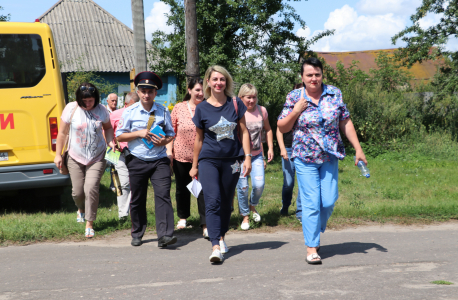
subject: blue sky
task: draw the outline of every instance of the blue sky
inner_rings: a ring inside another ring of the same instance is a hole
[[[335,36],[324,38],[311,48],[317,51],[350,51],[384,49],[402,46],[403,44],[391,45],[391,37],[409,25],[409,17],[421,3],[421,0],[311,0],[307,1],[289,1],[306,23],[308,28],[295,27],[295,33],[309,38],[321,30],[330,29],[336,29]],[[55,4],[58,0],[17,0],[15,1],[5,1],[1,4],[5,10],[1,14],[11,14],[11,22],[32,22]],[[145,24],[147,39],[154,30],[160,29],[165,31],[172,30],[165,25],[166,17],[163,15],[169,11],[168,6],[158,0],[144,0]],[[98,4],[126,25],[132,28],[131,0],[93,0]],[[426,27],[436,23],[440,16],[434,15],[427,15],[420,25]],[[455,38],[449,42],[447,48],[458,51],[458,43]]]

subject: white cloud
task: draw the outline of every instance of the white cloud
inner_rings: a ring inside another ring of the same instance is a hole
[[[365,50],[374,50],[379,49],[394,48],[395,46],[391,44],[391,37],[400,31],[405,28],[406,22],[404,18],[391,13],[376,15],[358,15],[357,11],[348,5],[344,5],[342,8],[332,11],[324,25],[324,29],[335,29],[335,35],[323,38],[313,45],[312,49],[318,51],[342,51]],[[314,35],[321,31],[314,31]]]
[[[430,13],[426,15],[426,16],[419,20],[419,24],[421,28],[425,30],[426,29],[439,23],[441,18],[443,17],[443,14],[432,14]]]
[[[326,52],[353,51],[372,50],[392,48],[400,47],[406,45],[399,39],[396,45],[392,44],[391,39],[394,35],[411,25],[410,16],[415,13],[417,7],[421,5],[421,0],[360,0],[356,6],[358,9],[353,8],[347,4],[342,7],[331,12],[322,29],[314,31],[313,34],[307,33],[307,37],[314,36],[318,33],[327,30],[335,29],[335,35],[323,38],[311,46],[312,50]],[[429,14],[419,22],[421,27],[425,29],[438,23],[442,15]],[[447,50],[457,51],[458,47],[458,39],[452,36],[446,46]],[[304,29],[299,29],[296,35],[305,35]]]
[[[145,20],[145,33],[147,41],[151,41],[152,33],[157,30],[165,31],[163,32],[167,33],[171,33],[173,31],[173,27],[166,24],[167,20],[166,14],[170,14],[170,6],[162,2],[154,2],[153,8],[150,12],[149,16]]]
[[[359,12],[370,15],[378,15],[392,13],[396,15],[411,15],[415,13],[415,9],[421,5],[422,1],[420,0],[360,0],[356,5]]]
[[[310,28],[306,27],[302,28],[301,28],[296,32],[296,36],[307,38],[310,37],[311,32]]]

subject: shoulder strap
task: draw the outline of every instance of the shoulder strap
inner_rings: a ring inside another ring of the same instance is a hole
[[[236,113],[238,116],[238,107],[235,95],[232,99],[233,99],[233,104],[235,108]]]
[[[153,112],[155,111],[151,112],[148,120],[147,127],[147,129],[149,132],[152,126],[155,121],[155,112]]]
[[[72,119],[78,107],[78,104],[76,104],[74,109],[73,110],[68,124],[67,125],[66,131],[65,133],[66,139],[64,145],[62,149],[62,154],[66,149],[68,150],[70,146],[69,137],[70,130],[71,124]]]
[[[73,110],[70,118],[69,123],[66,129],[66,133],[64,134],[68,135],[69,133],[70,128],[72,119],[77,108],[78,108],[78,104],[76,104],[74,109]]]
[[[258,105],[257,104],[257,108],[261,116],[263,124],[264,124],[264,119],[261,107]]]

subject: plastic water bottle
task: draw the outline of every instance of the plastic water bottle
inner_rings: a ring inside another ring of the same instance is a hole
[[[362,175],[367,178],[371,177],[370,176],[369,170],[365,163],[362,161],[358,161],[357,165],[360,170]],[[356,157],[354,157],[355,162],[356,161]]]

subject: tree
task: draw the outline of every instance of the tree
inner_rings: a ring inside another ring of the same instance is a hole
[[[444,46],[450,37],[458,38],[458,1],[440,0],[423,0],[422,4],[411,18],[413,25],[403,30],[392,38],[393,44],[399,39],[407,43],[406,47],[401,49],[397,55],[404,65],[410,66],[416,62],[421,62],[427,59],[434,59],[440,57],[445,58],[445,63],[441,65],[438,71],[432,81],[431,86],[435,96],[429,101],[425,107],[431,114],[430,119],[435,121],[427,121],[431,124],[438,126],[436,120],[441,120],[438,127],[451,128],[455,135],[457,133],[458,123],[455,115],[458,107],[458,99],[455,93],[458,93],[458,51],[447,51]],[[439,14],[441,17],[438,23],[426,29],[421,29],[420,22],[428,13]]]
[[[295,11],[293,7],[288,4],[289,0],[202,0],[196,2],[200,73],[202,77],[209,66],[216,64],[226,67],[233,77],[238,86],[244,83],[251,83],[257,86],[259,103],[267,108],[271,125],[275,132],[276,126],[276,119],[282,108],[287,94],[299,79],[299,70],[298,57],[309,49],[311,45],[322,37],[333,34],[333,30],[324,31],[309,40],[303,37],[297,36],[293,30],[296,23],[305,28],[305,23]],[[162,74],[172,70],[178,75],[181,86],[177,94],[179,99],[185,91],[185,82],[186,55],[184,23],[185,19],[183,2],[176,0],[161,0],[171,6],[167,24],[173,26],[174,30],[170,35],[157,30],[153,35],[153,56],[157,58],[151,66],[154,70]]]
[[[442,55],[446,56],[450,55],[454,60],[458,59],[458,52],[451,52],[445,51],[444,45],[450,37],[457,37],[458,31],[458,2],[446,0],[423,0],[422,5],[418,8],[415,14],[410,17],[413,24],[397,34],[392,39],[393,45],[400,39],[408,44],[406,47],[400,49],[397,56],[405,65],[412,66],[414,63],[429,59],[434,59]],[[421,28],[420,22],[428,13],[437,14],[442,14],[439,23],[426,29]],[[437,46],[437,48],[431,49],[433,46]]]
[[[0,22],[7,21],[9,21],[11,16],[10,14],[6,15],[0,15]],[[5,9],[1,6],[0,5],[0,10],[4,10]]]
[[[119,83],[109,82],[97,74],[93,71],[85,71],[82,66],[82,62],[85,58],[84,55],[74,60],[68,60],[64,62],[60,62],[61,67],[66,64],[75,63],[75,61],[78,65],[76,72],[68,73],[66,80],[67,84],[68,99],[70,103],[71,102],[76,100],[75,96],[76,90],[80,87],[82,83],[87,82],[91,83],[95,85],[99,91],[100,95],[104,94],[107,95],[111,93],[116,92],[116,89]]]
[[[387,55],[387,53],[380,51],[377,56],[375,60],[377,67],[376,69],[371,69],[370,73],[372,76],[372,81],[375,85],[379,85],[382,90],[390,92],[398,89],[409,90],[411,87],[410,82],[413,78],[412,74],[407,70],[401,68],[400,64],[395,57]]]
[[[331,34],[333,31],[325,31],[310,41],[295,35],[293,29],[296,21],[304,28],[305,23],[290,5],[285,0],[242,0],[238,1],[224,0],[201,0],[196,3],[199,52],[199,62],[201,75],[210,65],[219,64],[233,71],[238,67],[243,67],[247,61],[252,62],[253,56],[265,62],[267,58],[274,63],[285,63],[297,60],[298,55],[306,51],[311,42],[323,36]],[[186,64],[185,47],[185,18],[183,2],[176,0],[161,0],[171,6],[171,12],[167,24],[173,26],[174,30],[170,35],[160,31],[153,32],[154,55],[160,59],[155,63],[154,69],[161,73],[173,70],[183,77]]]

